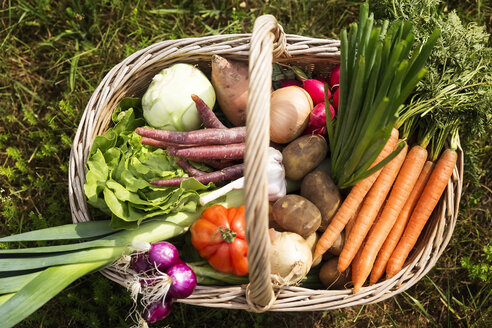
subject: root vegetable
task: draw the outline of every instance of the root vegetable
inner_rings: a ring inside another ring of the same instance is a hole
[[[183,145],[172,143],[162,141],[146,137],[142,137],[140,141],[142,144],[150,146],[157,148],[166,149],[169,147],[179,148],[183,147],[186,147],[186,145]]]
[[[351,190],[348,196],[347,196],[329,225],[319,240],[315,252],[315,258],[323,254],[332,246],[338,235],[345,227],[348,222],[352,217],[379,175],[381,171],[381,169],[356,184]],[[374,162],[372,166],[376,165],[390,154],[394,149],[398,139],[398,130],[393,129],[390,138],[385,145],[383,149]]]
[[[218,170],[226,168],[235,164],[237,164],[238,163],[232,160],[227,160],[207,159],[201,159],[196,162],[199,162],[211,167],[211,168],[218,169]]]
[[[340,77],[340,65],[338,65],[334,67],[331,72],[330,75],[329,81],[330,87],[335,88],[335,87],[338,88]]]
[[[319,237],[318,233],[314,232],[313,232],[305,238],[306,242],[310,248],[311,249],[311,253],[314,254],[315,247],[318,239],[319,239]],[[317,261],[312,263],[312,267],[316,266],[321,262],[321,258],[317,258],[319,259]]]
[[[333,105],[336,111],[337,109],[338,111],[339,101],[339,89],[337,89],[334,93],[332,100]]]
[[[216,182],[228,181],[236,179],[243,176],[244,164],[237,164],[221,170],[209,173],[205,173],[202,175],[193,178],[204,184],[211,182],[218,183]],[[177,178],[158,180],[151,181],[150,183],[157,186],[163,186],[167,187],[172,186],[179,186],[184,181],[189,178],[184,177],[182,178]]]
[[[304,237],[306,237],[317,230],[321,222],[321,214],[317,207],[311,202],[305,198],[294,194],[289,194],[277,200],[273,206],[272,211],[274,220],[279,226],[288,231],[294,232]]]
[[[226,129],[227,127],[222,124],[222,123],[216,116],[212,110],[198,95],[192,94],[191,97],[195,103],[197,108],[197,111],[205,127],[208,128]]]
[[[325,158],[327,154],[328,148],[326,140],[322,136],[316,135],[307,135],[298,138],[285,147],[286,148],[282,151],[283,159],[283,163],[285,167],[286,177],[293,180],[299,180],[319,165]]]
[[[295,86],[302,87],[302,82],[299,81],[294,79],[290,79],[292,80],[284,80],[280,81],[280,87],[282,88],[290,86]]]
[[[183,148],[168,148],[168,154],[171,156],[177,156],[187,158],[187,159],[199,161],[203,159],[210,160],[208,159],[229,160],[238,160],[243,159],[245,150],[245,143],[237,143],[239,144],[218,145],[202,146]]]
[[[314,105],[316,105],[323,102],[324,104],[325,96],[325,89],[324,84],[323,82],[316,79],[308,79],[303,81],[303,87],[309,94],[312,100]],[[329,90],[327,90],[328,96],[329,99],[331,95],[331,94]]]
[[[327,252],[331,253],[332,255],[339,256],[343,249],[345,243],[346,237],[346,235],[344,231],[342,231],[337,238],[334,243],[328,250]]]
[[[345,272],[341,273],[337,270],[338,259],[339,258],[335,257],[330,259],[322,265],[319,276],[321,282],[326,288],[331,289],[345,289],[345,285],[350,281],[350,270],[346,270]]]
[[[179,256],[177,248],[172,244],[168,242],[159,242],[153,244],[150,248],[148,255],[149,261],[152,264],[161,271],[165,271],[174,265],[182,262]]]
[[[212,67],[211,82],[215,89],[217,100],[221,109],[230,122],[236,126],[241,126],[245,125],[246,119],[246,108],[247,104],[249,80],[247,63],[243,62],[229,60],[217,55],[212,55]]]
[[[167,317],[171,312],[172,307],[172,303],[173,303],[171,298],[167,298],[162,302],[156,302],[150,305],[145,311],[143,316],[143,320],[148,323],[154,323],[163,319]]]
[[[305,129],[309,122],[309,115],[313,108],[313,103],[308,93],[302,88],[295,86],[290,86],[278,89],[272,93],[271,97],[270,120],[270,137],[272,141],[282,144],[288,143],[298,137]]]
[[[413,248],[427,221],[432,213],[448,184],[448,182],[451,177],[457,161],[457,154],[454,148],[446,149],[437,162],[433,170],[418,202],[414,209],[401,238],[399,242],[388,261],[386,269],[386,277],[389,279],[399,272],[402,268],[405,261]]]
[[[180,158],[177,158],[176,161],[177,164],[187,173],[191,176],[199,176],[205,174],[205,172],[195,168],[195,167],[185,160]]]
[[[275,283],[282,285],[294,285],[307,275],[312,263],[312,254],[310,249],[304,238],[297,234],[292,232],[278,232],[273,229],[269,230],[271,240],[270,255],[270,260],[272,279]]]
[[[362,207],[350,233],[347,239],[343,250],[339,258],[339,264],[338,268],[341,273],[349,266],[361,246],[376,218],[399,172],[407,153],[407,145],[405,145],[398,155],[387,164],[384,167],[365,199]]]
[[[205,129],[186,132],[141,128],[137,128],[136,131],[140,136],[150,138],[168,143],[184,145],[219,145],[241,143],[245,141],[246,134],[246,130],[243,126],[238,128],[222,129]]]
[[[322,220],[318,231],[325,231],[339,207],[341,203],[341,196],[337,187],[330,177],[325,172],[318,170],[314,170],[305,176],[302,181],[301,186],[300,195],[312,202],[320,211],[322,218]]]

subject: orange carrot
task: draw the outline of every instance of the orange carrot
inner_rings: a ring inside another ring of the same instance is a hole
[[[451,149],[446,149],[439,159],[410,218],[402,237],[392,254],[388,262],[386,270],[386,275],[388,279],[392,277],[401,270],[405,261],[415,244],[425,225],[433,211],[445,189],[452,174],[457,161],[457,154],[455,150]]]
[[[357,210],[354,215],[350,218],[345,227],[345,236],[348,236],[350,233],[353,227],[354,222],[355,224],[355,219],[356,219],[359,213],[362,206],[362,202],[358,207]]]
[[[360,285],[356,290],[354,281],[357,279],[356,277],[360,276],[361,265],[362,257],[361,259],[362,251],[362,250],[364,246],[367,241],[367,237],[366,237],[363,242],[352,262],[351,267],[351,273],[352,281],[354,285],[353,293],[356,294],[360,289]],[[374,224],[372,225],[368,235],[370,235],[373,231],[381,216],[383,208],[384,208],[384,203],[383,205],[379,211]]]
[[[339,257],[338,269],[341,273],[349,266],[360,247],[369,230],[373,224],[375,219],[395,180],[407,153],[408,146],[406,144],[398,155],[385,165],[381,173],[375,182],[364,200],[364,202],[351,231],[344,245],[344,247]]]
[[[331,222],[318,241],[313,258],[316,259],[321,256],[330,248],[355,212],[372,186],[382,170],[381,169],[361,181],[353,187],[340,207]],[[391,154],[394,149],[397,142],[399,133],[397,129],[393,129],[389,138],[383,149],[374,162],[371,167],[375,165]]]
[[[370,284],[374,284],[381,278],[385,271],[388,260],[399,241],[402,234],[406,226],[411,213],[415,207],[429,178],[434,166],[433,162],[427,160],[411,192],[392,229],[388,235],[378,254],[371,273],[370,280]]]
[[[417,144],[410,150],[403,163],[397,177],[379,220],[367,237],[366,242],[362,249],[358,273],[357,275],[353,275],[354,293],[358,291],[370,274],[377,255],[380,249],[391,230],[415,184],[426,161],[427,157],[427,150]]]

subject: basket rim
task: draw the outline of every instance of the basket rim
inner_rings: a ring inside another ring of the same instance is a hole
[[[199,37],[162,41],[134,53],[113,67],[104,77],[93,93],[83,113],[74,140],[70,155],[68,184],[70,205],[73,223],[91,220],[90,213],[83,191],[83,184],[85,180],[85,166],[87,155],[95,135],[104,131],[104,124],[109,122],[105,114],[113,111],[119,97],[123,97],[127,89],[119,90],[118,86],[137,81],[136,74],[147,74],[160,65],[166,65],[168,58],[171,62],[179,58],[200,62],[215,53],[244,58],[248,56],[251,33]],[[456,223],[463,182],[463,152],[458,141],[458,163],[439,206],[428,222],[436,221],[433,227],[427,229],[427,244],[421,248],[395,277],[368,287],[363,287],[358,294],[352,295],[350,290],[322,290],[291,286],[286,286],[277,291],[277,299],[269,311],[314,311],[329,310],[364,304],[376,303],[396,295],[416,284],[435,264],[449,242]],[[281,60],[290,61],[310,59],[309,65],[336,63],[339,59],[339,41],[306,37],[287,33],[287,50],[291,57]],[[182,303],[212,307],[250,310],[245,295],[245,286],[199,286],[189,298],[177,300]],[[125,278],[109,267],[101,271],[103,275],[125,287]],[[332,51],[335,46],[337,51]]]

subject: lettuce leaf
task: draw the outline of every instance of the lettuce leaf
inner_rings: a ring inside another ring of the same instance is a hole
[[[194,213],[199,205],[200,192],[205,192],[214,187],[212,183],[205,185],[192,178],[183,182],[180,187],[160,187],[149,184],[152,180],[187,176],[185,172],[177,165],[174,158],[167,155],[167,151],[140,144],[140,137],[134,132],[137,127],[145,125],[145,121],[141,116],[141,104],[139,98],[126,98],[121,101],[119,106],[112,115],[113,126],[102,135],[96,137],[93,143],[86,166],[87,170],[84,190],[89,204],[111,216],[111,227],[117,229],[135,229],[144,220],[182,211]]]

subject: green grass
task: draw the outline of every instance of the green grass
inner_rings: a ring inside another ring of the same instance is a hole
[[[214,1],[210,0],[194,1],[75,1],[7,0],[0,3],[0,230],[1,236],[70,222],[67,188],[68,159],[72,140],[85,105],[98,83],[113,66],[132,53],[161,40],[228,33],[249,32],[256,17],[267,12],[275,15],[287,33],[319,37],[336,38],[342,27],[357,19],[357,1],[244,1]],[[486,327],[492,325],[491,280],[473,276],[474,268],[492,271],[492,266],[483,248],[491,243],[492,166],[491,125],[483,137],[475,141],[475,150],[466,154],[482,167],[476,180],[466,180],[457,226],[450,244],[433,270],[415,286],[404,293],[381,303],[325,312],[256,314],[234,310],[220,310],[176,304],[170,317],[153,327],[379,327]],[[126,316],[132,305],[127,290],[95,273],[80,279],[19,325],[19,327],[130,327],[132,323]],[[452,1],[440,5],[448,11],[456,8],[463,21],[490,25],[491,3],[480,0]],[[462,258],[468,258],[470,266],[462,267]],[[397,6],[400,1],[389,1]]]

